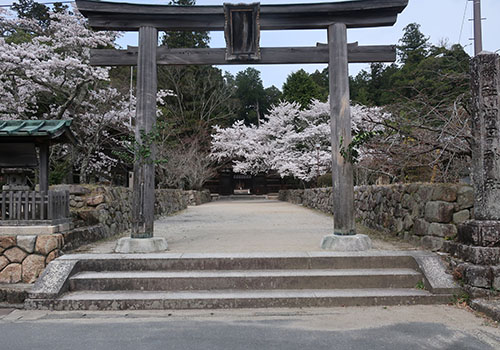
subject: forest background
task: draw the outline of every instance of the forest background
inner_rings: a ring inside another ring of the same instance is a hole
[[[50,9],[31,0],[19,0],[13,7],[16,17],[3,12],[0,24],[0,65],[0,119],[73,119],[73,128],[80,142],[74,147],[54,147],[50,159],[52,183],[73,181],[122,183],[133,162],[134,79],[128,67],[96,68],[88,65],[89,47],[112,47],[117,34],[96,32],[88,29],[85,20],[66,6],[57,3]],[[455,182],[467,177],[470,160],[469,73],[469,56],[460,45],[432,44],[415,22],[405,28],[398,46],[398,61],[393,64],[374,64],[350,79],[352,107],[360,116],[353,127],[354,143],[350,145],[356,170],[356,183],[427,181]],[[273,86],[264,89],[259,70],[250,68],[233,75],[211,66],[177,66],[158,68],[159,102],[158,124],[153,138],[157,148],[157,187],[198,189],[224,165],[262,152],[262,148],[249,149],[237,159],[221,157],[213,147],[213,140],[220,131],[243,126],[254,129],[269,122],[273,116],[289,115],[291,110],[300,115],[310,115],[317,127],[329,122],[319,105],[328,100],[328,70],[311,73],[301,70],[291,73],[281,88]],[[160,37],[160,43],[169,47],[209,48],[210,38],[208,32],[168,32]],[[298,181],[303,186],[328,186],[328,165],[311,176],[305,177],[289,171],[280,174]],[[304,138],[291,137],[297,150],[311,153],[328,152],[328,144],[320,144],[321,150],[304,147]],[[294,133],[305,131],[299,120],[290,122]],[[195,0],[172,0],[173,5],[195,5]],[[279,171],[274,164],[267,164],[261,171]],[[288,162],[304,161],[296,157]]]

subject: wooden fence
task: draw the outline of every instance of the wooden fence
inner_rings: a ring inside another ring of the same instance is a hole
[[[3,224],[14,221],[28,225],[40,221],[51,222],[64,221],[70,217],[69,208],[69,191],[49,191],[48,192],[30,191],[2,191],[0,197],[0,213]]]

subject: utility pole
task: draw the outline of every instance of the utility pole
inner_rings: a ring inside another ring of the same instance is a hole
[[[477,56],[482,50],[482,25],[481,20],[482,22],[481,13],[481,0],[473,0],[474,2],[474,46],[475,56]]]
[[[133,93],[133,74],[134,68],[132,65],[130,68],[130,78],[129,97],[129,124],[131,128],[132,126],[132,111]]]

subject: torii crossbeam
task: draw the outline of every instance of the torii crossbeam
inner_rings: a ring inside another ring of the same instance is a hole
[[[200,6],[147,5],[85,0],[75,0],[79,11],[89,19],[90,27],[100,30],[139,31],[139,47],[126,50],[93,50],[91,54],[91,65],[137,65],[137,92],[136,139],[141,143],[141,134],[149,133],[155,125],[157,84],[156,69],[158,64],[171,65],[202,64],[220,65],[229,64],[266,64],[329,63],[329,79],[332,139],[332,173],[333,181],[334,235],[354,235],[354,200],[352,164],[345,160],[340,151],[340,139],[345,146],[351,143],[351,125],[348,70],[348,62],[390,62],[396,59],[395,46],[362,46],[347,43],[347,28],[391,26],[396,22],[398,16],[408,4],[408,0],[365,0],[307,4],[261,5],[257,3],[248,5]],[[134,163],[134,180],[132,238],[153,238],[154,204],[154,162]],[[158,48],[158,30],[215,31],[226,31],[227,49],[178,49]],[[292,29],[328,29],[328,44],[314,47],[259,48],[260,30],[287,30]],[[228,52],[234,45],[234,40],[238,41],[238,53]],[[239,14],[234,13],[235,7]]]

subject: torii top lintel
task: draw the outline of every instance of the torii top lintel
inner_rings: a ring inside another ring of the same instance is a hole
[[[162,30],[179,30],[220,31],[224,30],[224,6],[187,6],[153,5],[122,3],[85,0],[76,0],[78,10],[89,19],[89,23],[92,28],[100,30],[136,31],[143,26],[150,26]],[[396,22],[398,14],[402,12],[408,4],[408,0],[359,0],[339,2],[325,3],[260,5],[260,26],[261,30],[296,29],[323,29],[334,23],[344,23],[347,28],[353,28],[391,26]]]

